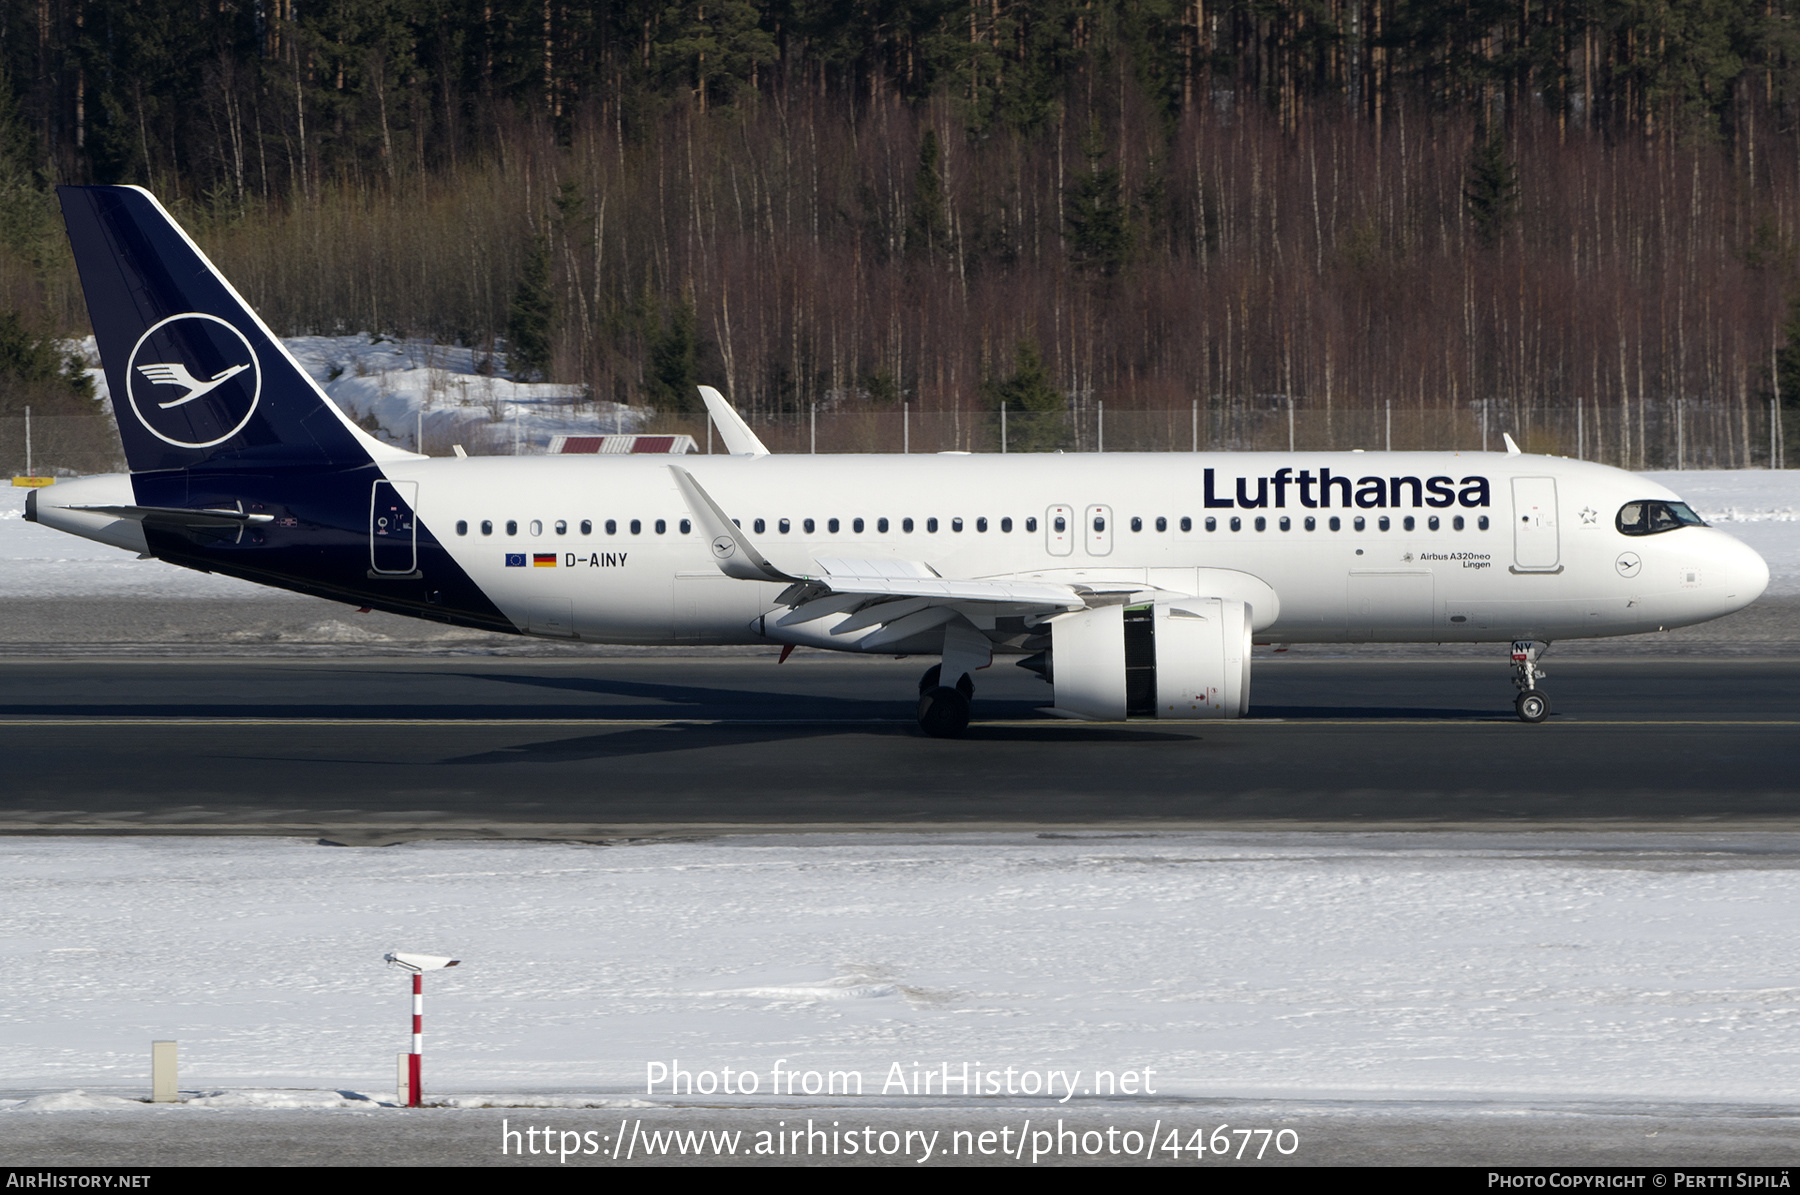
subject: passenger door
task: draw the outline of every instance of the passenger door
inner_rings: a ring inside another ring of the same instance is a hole
[[[1512,480],[1514,504],[1513,524],[1515,547],[1514,570],[1518,572],[1560,572],[1556,482],[1552,477],[1523,477]]]
[[[380,480],[373,483],[369,524],[371,572],[381,576],[405,576],[417,572],[415,507],[418,487],[417,482]]]

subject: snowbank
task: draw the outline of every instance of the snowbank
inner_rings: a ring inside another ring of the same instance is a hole
[[[649,1063],[752,1070],[766,1095],[773,1067],[857,1072],[873,1100],[898,1066],[1081,1071],[1152,1068],[1157,1095],[1415,1099],[1480,1097],[1791,1102],[1800,1080],[1800,993],[1788,962],[1800,952],[1800,840],[1778,836],[1149,834],[1109,836],[801,837],[661,845],[435,844],[348,850],[270,839],[9,839],[0,841],[0,954],[10,993],[0,1025],[0,1070],[14,1089],[62,1091],[12,1106],[13,1112],[95,1107],[71,1087],[131,1093],[147,1086],[150,1040],[179,1039],[182,1087],[206,1107],[337,1107],[387,1092],[409,1029],[409,978],[380,962],[388,949],[454,953],[463,965],[425,979],[426,1092],[477,1106],[519,1102],[510,1090],[574,1102],[644,1098]]]

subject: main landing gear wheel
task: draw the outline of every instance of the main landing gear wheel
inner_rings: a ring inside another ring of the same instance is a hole
[[[923,696],[940,686],[941,665],[931,665],[919,680],[919,693]],[[965,699],[972,700],[974,693],[974,684],[966,672],[959,678],[955,687]]]
[[[918,725],[928,736],[942,738],[959,738],[966,731],[970,718],[970,699],[957,689],[944,686],[938,686],[921,695],[917,708]]]
[[[1531,689],[1519,693],[1515,700],[1515,710],[1518,718],[1525,723],[1540,723],[1548,717],[1550,706],[1547,696],[1539,690]]]

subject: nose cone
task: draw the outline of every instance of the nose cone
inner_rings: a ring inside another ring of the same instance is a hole
[[[1743,542],[1723,533],[1717,533],[1719,542],[1715,549],[1722,582],[1721,596],[1726,605],[1726,612],[1732,612],[1748,606],[1765,592],[1769,584],[1770,574],[1767,562],[1760,554]]]

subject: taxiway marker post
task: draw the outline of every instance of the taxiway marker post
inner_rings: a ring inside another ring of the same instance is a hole
[[[412,1051],[409,1056],[407,1094],[407,1107],[419,1107],[422,1054],[422,973],[415,972],[412,976],[413,994],[412,1025]]]

